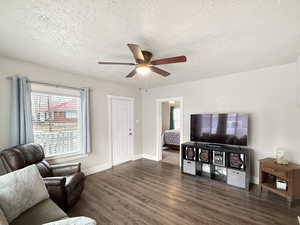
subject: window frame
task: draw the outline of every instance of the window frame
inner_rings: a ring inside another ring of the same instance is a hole
[[[79,106],[79,115],[78,120],[79,118],[78,124],[79,122],[80,140],[80,146],[79,151],[77,151],[65,153],[58,154],[48,155],[45,154],[45,159],[48,160],[56,160],[54,161],[60,160],[67,161],[75,159],[84,158],[88,156],[88,153],[84,152],[82,148],[81,142],[82,142],[81,138],[82,126],[82,122],[80,117],[81,113],[81,106],[80,91],[78,90],[79,95],[75,95],[62,93],[59,93],[59,91],[56,93],[44,91],[37,91],[31,90],[31,97],[33,93],[35,94],[39,94],[51,96],[57,96],[68,97],[79,98],[80,101]],[[60,88],[58,89],[62,89],[66,90],[66,88]],[[31,108],[32,110],[32,105]],[[33,120],[32,123],[33,125]]]

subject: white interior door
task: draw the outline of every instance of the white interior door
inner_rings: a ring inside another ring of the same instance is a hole
[[[111,98],[111,112],[112,142],[111,141],[112,147],[112,164],[115,165],[126,162],[133,159],[133,100],[124,98]]]

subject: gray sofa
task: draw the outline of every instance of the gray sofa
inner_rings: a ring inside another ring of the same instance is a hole
[[[49,194],[44,183],[44,182],[36,165],[32,165],[25,168],[6,174],[0,176],[0,224],[8,225],[96,225],[95,220],[85,217],[68,218],[68,215],[49,198]]]

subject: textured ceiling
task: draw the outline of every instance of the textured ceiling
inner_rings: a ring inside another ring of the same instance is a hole
[[[2,0],[0,4],[0,54],[6,56],[43,65],[73,73],[126,83],[140,87],[153,87],[194,80],[256,69],[268,66],[284,64],[295,61],[300,52],[300,0],[191,0],[185,1],[163,0],[24,0]],[[188,63],[160,66],[173,74],[166,79],[152,73],[144,77],[138,76],[133,79],[124,78],[132,68],[128,66],[119,66],[97,65],[98,60],[133,62],[132,57],[126,43],[135,43],[140,45],[143,49],[152,51],[155,59],[169,56],[186,55],[188,59]]]

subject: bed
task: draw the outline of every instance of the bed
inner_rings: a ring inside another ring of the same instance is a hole
[[[180,149],[180,131],[178,130],[165,130],[163,134],[163,146],[178,150]]]

